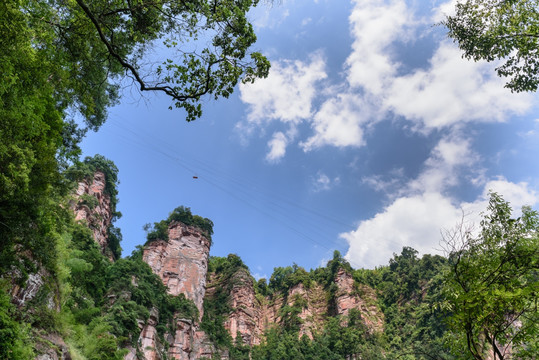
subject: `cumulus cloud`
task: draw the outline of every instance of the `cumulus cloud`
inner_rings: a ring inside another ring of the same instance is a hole
[[[533,94],[513,94],[503,87],[503,80],[497,77],[494,71],[495,64],[462,60],[461,52],[454,43],[436,38],[431,29],[430,25],[443,19],[443,14],[451,10],[452,2],[447,2],[434,9],[431,19],[420,18],[404,0],[355,0],[349,18],[352,40],[351,51],[344,64],[344,80],[329,88],[326,79],[325,62],[319,52],[312,54],[306,62],[281,60],[274,63],[269,77],[254,84],[240,86],[242,101],[248,105],[247,120],[251,125],[262,126],[269,121],[279,121],[287,124],[305,122],[310,123],[312,134],[299,136],[299,145],[306,152],[325,146],[346,147],[360,147],[366,145],[365,128],[383,119],[392,119],[396,116],[411,123],[414,130],[427,133],[435,129],[446,129],[472,122],[500,122],[515,114],[521,114],[529,109],[533,102]],[[411,43],[427,34],[435,44],[433,54],[424,67],[405,70],[397,47]],[[313,105],[317,94],[325,94],[326,100]]]
[[[281,132],[277,132],[273,134],[272,139],[268,142],[268,146],[270,149],[266,156],[266,160],[270,162],[278,162],[285,155],[286,151],[286,147],[288,143],[288,140],[285,134]]]
[[[257,81],[253,84],[240,84],[240,99],[248,105],[247,119],[250,123],[259,124],[273,120],[278,120],[285,123],[298,123],[312,116],[312,102],[316,95],[316,84],[327,77],[325,70],[325,62],[321,53],[315,52],[306,62],[300,61],[274,61],[268,77]]]
[[[516,217],[522,205],[534,205],[539,199],[536,193],[525,182],[513,183],[502,177],[498,177],[485,182],[481,194],[472,202],[459,201],[447,194],[447,189],[458,183],[459,176],[477,166],[478,157],[470,147],[470,140],[455,135],[442,139],[434,148],[430,156],[425,162],[423,171],[414,179],[401,188],[388,206],[371,218],[361,221],[356,230],[340,235],[350,244],[346,257],[353,266],[370,268],[387,263],[394,253],[400,253],[403,246],[410,246],[422,253],[433,253],[440,249],[441,229],[452,229],[462,218],[464,213],[467,217],[467,221],[477,222],[481,211],[487,208],[489,191],[497,192],[512,204]]]
[[[430,156],[425,162],[423,171],[418,177],[410,182],[405,189],[405,191],[433,191],[438,192],[453,186],[457,185],[460,179],[460,170],[466,168],[469,174],[481,172],[481,168],[474,168],[474,165],[480,160],[479,155],[474,152],[471,148],[471,141],[463,137],[456,135],[452,135],[454,136],[442,138],[432,151]]]
[[[400,74],[401,63],[395,59],[396,53],[393,44],[413,41],[412,35],[417,35],[424,23],[415,19],[413,12],[402,0],[381,1],[367,0],[356,0],[354,8],[350,17],[352,35],[354,39],[351,53],[346,62],[348,73],[348,82],[352,89],[358,88],[382,100],[381,105],[386,112],[395,114],[415,123],[418,130],[447,127],[459,123],[474,121],[488,122],[505,120],[509,114],[522,112],[530,108],[532,102],[531,95],[523,94],[511,94],[503,86],[503,81],[495,75],[493,64],[469,61],[462,59],[461,52],[454,44],[446,40],[439,43],[427,67],[423,69],[414,69],[406,74]],[[430,21],[435,22],[448,7],[443,4]]]
[[[442,4],[433,10],[431,19],[419,18],[405,0],[355,0],[349,18],[352,41],[351,51],[343,65],[343,78],[329,82],[325,68],[325,61],[318,51],[305,62],[282,60],[274,63],[269,77],[252,85],[240,87],[242,101],[248,105],[247,124],[262,126],[271,121],[299,128],[299,123],[308,123],[311,133],[292,137],[277,131],[268,143],[270,150],[266,157],[267,161],[277,161],[285,156],[286,148],[296,141],[305,152],[326,146],[343,147],[359,147],[367,145],[366,130],[375,123],[397,119],[407,122],[407,128],[426,134],[447,134],[432,149],[419,174],[411,180],[394,173],[390,179],[375,175],[363,178],[363,183],[379,191],[389,192],[389,203],[376,215],[360,222],[356,230],[341,235],[350,245],[346,258],[356,267],[372,267],[386,263],[393,253],[399,253],[403,246],[412,246],[423,253],[436,251],[441,229],[453,227],[461,218],[463,213],[477,215],[486,208],[489,190],[498,192],[517,209],[525,204],[534,205],[538,200],[537,194],[524,182],[516,183],[503,177],[489,178],[480,164],[482,159],[473,149],[473,139],[464,135],[470,123],[502,122],[515,114],[522,114],[531,108],[534,98],[532,94],[513,94],[503,87],[503,80],[498,78],[494,70],[496,64],[463,60],[456,45],[436,35],[429,25],[440,21],[453,8],[454,0]],[[432,41],[432,56],[419,67],[403,66],[402,49],[424,36]],[[473,201],[465,202],[450,194],[465,181],[481,194]],[[312,183],[321,191],[331,186],[332,180],[320,172]]]
[[[499,178],[486,184],[483,193],[473,202],[456,202],[449,197],[437,192],[426,192],[416,195],[399,197],[375,216],[361,222],[356,230],[340,235],[349,243],[349,248],[345,258],[355,267],[373,268],[380,265],[387,264],[393,253],[400,253],[403,246],[411,246],[423,254],[440,252],[441,229],[451,229],[462,219],[463,213],[468,216],[467,220],[477,222],[479,213],[485,210],[488,202],[488,189],[503,194],[505,200],[510,202],[518,217],[519,209],[524,205],[532,205],[538,202],[538,195],[529,188],[527,183],[512,183],[503,178]]]
[[[425,193],[420,195],[397,198],[394,202],[372,218],[362,221],[356,230],[340,235],[349,243],[349,248],[345,257],[353,266],[358,267],[372,268],[376,266],[386,264],[394,252],[398,253],[403,246],[411,246],[423,253],[430,253],[434,251],[440,237],[440,226],[452,227],[461,214],[458,208],[453,205],[450,200],[437,193]]]
[[[490,63],[468,61],[461,58],[461,51],[453,44],[445,41],[440,44],[430,62],[430,66],[426,69],[419,69],[405,76],[394,77],[384,90],[384,105],[386,109],[417,123],[420,128],[441,128],[460,123],[473,121],[492,122],[504,121],[509,114],[522,113],[531,107],[531,95],[523,94],[511,94],[503,86],[504,81],[496,76]]]
[[[326,145],[332,145],[338,147],[342,147],[353,146],[358,147],[365,144],[362,125],[371,120],[373,113],[368,105],[364,103],[360,97],[350,94],[341,94],[333,98],[330,98],[324,102],[312,120],[312,127],[315,133],[305,141],[301,142],[300,146],[306,151]]]
[[[351,53],[346,61],[348,72],[348,82],[351,87],[360,87],[373,94],[379,95],[383,93],[385,85],[396,72],[400,64],[392,59],[390,45],[395,41],[409,38],[411,34],[411,27],[414,23],[413,17],[404,0],[395,0],[388,2],[377,0],[356,0],[349,19],[351,26],[351,33],[354,39]]]

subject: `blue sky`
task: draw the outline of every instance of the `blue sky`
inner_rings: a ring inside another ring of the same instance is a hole
[[[142,225],[164,219],[176,206],[184,205],[215,223],[211,255],[238,254],[257,277],[269,277],[276,266],[286,266],[295,263],[308,269],[324,265],[337,248],[356,268],[383,265],[404,246],[411,246],[423,253],[439,253],[440,230],[452,228],[465,213],[471,222],[485,209],[488,190],[498,191],[517,208],[538,203],[539,117],[536,94],[512,94],[494,74],[495,64],[465,61],[440,26],[434,26],[453,6],[442,1],[358,0],[349,2],[340,0],[284,1],[261,5],[250,14],[259,38],[254,49],[263,52],[273,62],[269,77],[250,85],[240,85],[229,99],[204,101],[204,117],[191,123],[184,122],[185,114],[179,110],[168,110],[170,100],[162,96],[139,94],[135,88],[126,88],[121,104],[111,109],[109,119],[99,132],[88,134],[82,145],[85,156],[99,153],[114,161],[120,170],[119,209],[124,215],[116,224],[122,228],[124,256],[146,240]]]

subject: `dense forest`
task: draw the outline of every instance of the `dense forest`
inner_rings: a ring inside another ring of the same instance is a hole
[[[276,268],[269,279],[254,279],[238,255],[209,258],[207,282],[212,291],[205,296],[203,317],[191,299],[183,294],[171,296],[160,278],[143,259],[144,246],[157,241],[168,242],[169,226],[179,223],[198,229],[211,242],[213,221],[191,213],[189,207],[179,206],[164,220],[147,226],[147,243],[128,256],[121,257],[121,232],[113,222],[122,215],[115,209],[118,201],[118,170],[112,161],[98,155],[81,160],[79,144],[87,131],[97,131],[107,118],[107,109],[118,102],[121,81],[133,82],[141,91],[156,91],[171,97],[174,106],[184,109],[188,122],[201,116],[204,96],[227,98],[239,82],[251,82],[268,74],[270,64],[261,53],[248,51],[257,38],[246,14],[258,1],[81,1],[8,0],[0,2],[0,359],[124,359],[130,352],[142,360],[144,356],[138,345],[141,328],[152,321],[164,360],[179,319],[199,327],[209,338],[216,358],[255,359],[536,359],[539,352],[539,214],[528,207],[515,219],[509,203],[493,192],[477,233],[461,227],[445,235],[446,255],[421,255],[407,246],[387,264],[374,269],[353,269],[338,251],[326,266],[308,271],[297,265]],[[225,325],[235,309],[231,296],[241,284],[253,290],[258,305],[276,309],[276,322],[264,329],[260,343],[247,345],[238,334],[231,334]],[[144,55],[155,39],[163,39],[171,47],[180,46],[174,32],[188,33],[187,38],[211,37],[211,45],[197,54],[184,52],[184,58],[168,61],[151,74],[144,74]],[[97,171],[103,174],[109,217],[105,231],[106,247],[100,246],[95,237],[101,218],[94,210],[101,205],[96,197],[86,194],[74,196],[80,183],[91,184]],[[352,298],[365,301],[372,314],[352,308],[341,315],[338,300],[343,295],[335,280],[340,276],[352,278]],[[296,292],[301,286],[305,294],[317,293],[323,308],[307,333],[302,315],[311,304]],[[537,89],[536,77],[516,79],[516,90]],[[75,208],[83,208],[94,217],[75,220]]]

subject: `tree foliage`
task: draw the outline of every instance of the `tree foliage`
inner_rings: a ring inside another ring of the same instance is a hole
[[[539,85],[539,0],[465,0],[456,4],[456,15],[449,16],[442,22],[449,30],[449,35],[458,45],[467,59],[492,61],[502,59],[506,61],[495,69],[499,76],[509,78],[505,86],[515,92],[528,91],[536,91]]]
[[[207,239],[211,241],[211,237],[213,234],[213,223],[210,219],[202,217],[198,215],[193,215],[189,207],[179,206],[172,211],[166,219],[159,222],[155,222],[153,225],[147,224],[144,226],[144,230],[147,231],[147,241],[150,242],[158,239],[168,241],[168,226],[173,222],[180,222],[186,225],[195,227],[203,231]]]
[[[61,160],[56,156],[68,155],[63,138],[67,126],[63,120],[63,106],[59,104],[55,95],[56,89],[49,77],[53,66],[32,42],[38,31],[28,26],[28,15],[21,11],[22,1],[1,1],[0,6],[0,89],[0,273],[5,273],[15,268],[23,273],[32,272],[32,259],[49,268],[53,267],[55,255],[54,245],[66,214],[60,206],[61,198],[67,191],[59,172]]]
[[[257,5],[257,0],[235,0],[215,1],[211,0],[165,1],[148,0],[126,1],[101,0],[97,1],[44,1],[26,0],[18,2],[10,0],[26,16],[31,28],[37,29],[33,44],[56,65],[51,75],[62,99],[68,105],[74,105],[92,129],[97,129],[106,120],[106,109],[117,101],[119,84],[122,79],[129,79],[142,91],[162,92],[172,98],[176,107],[186,109],[188,122],[201,116],[201,97],[208,94],[216,98],[229,96],[238,81],[251,82],[257,77],[267,76],[269,64],[265,57],[256,52],[249,53],[249,49],[256,39],[253,27],[248,21],[246,15],[250,8]],[[158,45],[166,55],[164,60],[151,61],[147,52]]]
[[[445,304],[452,313],[449,324],[455,335],[454,347],[459,351],[465,350],[475,359],[497,358],[502,359],[515,358],[528,358],[539,352],[539,316],[537,298],[539,290],[539,214],[527,207],[522,208],[522,215],[516,219],[511,218],[512,209],[502,197],[495,193],[491,193],[489,204],[481,222],[480,232],[476,235],[471,231],[462,226],[455,231],[447,234],[445,239],[449,252],[449,265],[444,284]]]

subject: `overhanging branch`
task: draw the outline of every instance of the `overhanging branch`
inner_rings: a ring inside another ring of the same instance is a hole
[[[173,88],[169,86],[153,86],[149,85],[144,81],[136,68],[115,51],[113,45],[106,37],[97,19],[83,0],[76,0],[77,3],[88,17],[94,26],[98,34],[101,41],[106,47],[111,56],[117,60],[134,78],[139,85],[141,91],[155,91],[164,92],[175,100],[181,102],[183,102],[189,99],[196,99],[210,90],[207,85],[203,91],[190,95],[180,94]],[[210,62],[209,66],[210,70],[212,65]],[[206,86],[209,82],[210,80],[206,81]]]

